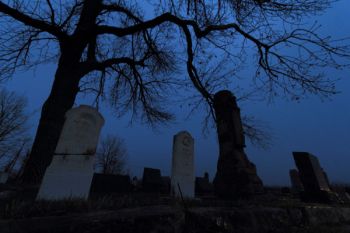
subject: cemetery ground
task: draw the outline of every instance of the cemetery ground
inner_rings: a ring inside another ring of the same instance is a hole
[[[236,200],[224,200],[216,198],[212,195],[197,195],[195,199],[186,199],[176,198],[163,193],[152,193],[139,190],[133,190],[126,192],[104,194],[100,193],[90,193],[89,200],[77,199],[69,199],[58,201],[35,201],[35,194],[39,187],[21,187],[9,184],[2,184],[0,188],[1,192],[0,211],[0,233],[39,232],[53,232],[57,233],[64,232],[127,232],[170,232],[206,232],[210,233],[223,232],[253,233],[268,232],[300,232],[335,233],[350,232],[350,203],[329,204],[309,203],[303,203],[289,188],[273,187],[265,187],[265,192],[253,198]],[[348,189],[350,186],[338,186],[337,189]]]
[[[144,167],[142,180],[124,175],[94,173],[93,165],[94,157],[101,128],[104,122],[102,115],[93,107],[82,105],[67,112],[66,120],[51,163],[47,168],[43,179],[40,185],[32,185],[9,179],[7,172],[0,173],[0,233],[81,233],[115,232],[132,233],[282,233],[350,233],[350,185],[336,186],[331,184],[317,157],[307,152],[292,152],[297,169],[290,169],[291,187],[265,187],[257,175],[255,165],[249,161],[244,151],[244,136],[238,108],[231,93],[224,91],[217,94],[218,106],[223,106],[219,115],[221,124],[218,128],[220,150],[218,170],[212,183],[209,179],[209,174],[205,173],[203,177],[195,177],[194,154],[194,138],[186,130],[174,135],[171,176],[162,176],[160,169]]]

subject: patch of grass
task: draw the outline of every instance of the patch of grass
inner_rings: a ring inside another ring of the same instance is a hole
[[[77,199],[68,199],[56,201],[43,201],[45,200],[38,201],[18,199],[9,200],[0,206],[0,218],[6,219],[15,218],[37,217],[40,216],[59,216],[74,213],[85,213],[94,211],[113,210],[124,208],[138,207],[143,206],[165,204],[166,201],[162,200],[159,196],[143,194],[132,195],[130,194],[120,194],[118,195],[112,195],[95,197],[89,200]]]

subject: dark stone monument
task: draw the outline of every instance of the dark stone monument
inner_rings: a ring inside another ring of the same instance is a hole
[[[130,192],[132,189],[131,181],[129,176],[127,175],[102,174],[94,173],[92,181],[92,183],[90,191],[91,194],[98,194],[98,195],[102,194],[123,193]]]
[[[160,193],[162,188],[162,184],[161,173],[159,169],[150,168],[146,168],[146,166],[144,169],[142,181],[142,190],[145,192],[151,192]]]
[[[201,195],[205,195],[212,194],[213,190],[213,186],[212,185],[209,181],[209,174],[206,172],[205,171],[204,177],[196,177],[195,182],[195,194],[201,196]]]
[[[301,182],[302,182],[304,189],[302,193],[301,197],[303,201],[320,202],[332,202],[333,196],[327,179],[324,172],[321,167],[318,159],[313,155],[309,153],[305,152],[293,152],[294,160],[299,172]]]
[[[231,199],[233,198],[248,197],[255,194],[263,192],[263,185],[261,180],[257,175],[255,165],[249,161],[244,151],[245,143],[244,134],[240,114],[240,110],[237,105],[236,100],[230,91],[224,90],[215,94],[214,99],[214,106],[216,118],[216,122],[220,153],[217,166],[217,172],[213,182],[215,192],[218,197]]]
[[[304,189],[304,188],[300,178],[299,173],[296,169],[291,169],[289,172],[291,182],[291,186],[293,193],[299,193],[305,190]]]

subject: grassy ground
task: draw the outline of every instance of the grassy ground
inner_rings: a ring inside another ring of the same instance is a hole
[[[301,202],[290,193],[280,193],[277,188],[271,189],[265,194],[250,199],[230,201],[217,199],[212,196],[208,196],[191,200],[174,199],[164,195],[137,193],[92,196],[89,200],[71,199],[56,201],[34,201],[35,186],[17,190],[16,194],[0,200],[0,233],[7,232],[11,233],[26,232],[50,232],[65,233],[69,232],[76,233],[82,232],[86,233],[101,232],[124,232],[183,233],[221,233],[231,232],[238,233],[268,233],[350,233],[349,222],[343,222],[339,224],[333,224],[342,219],[335,210],[349,207],[349,211],[344,214],[350,215],[350,205],[338,205],[306,204]],[[316,224],[311,225],[307,223],[310,213],[315,214]],[[313,209],[323,209],[319,213]],[[16,226],[11,231],[8,226]],[[54,231],[49,227],[54,227]]]

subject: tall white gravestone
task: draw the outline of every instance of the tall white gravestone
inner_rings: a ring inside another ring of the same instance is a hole
[[[89,194],[93,173],[94,157],[96,150],[101,129],[104,123],[104,119],[100,113],[93,107],[85,105],[80,106],[69,110],[66,114],[66,118],[51,164],[46,170],[42,183],[36,199],[57,200],[71,198],[80,198],[87,199]]]
[[[194,140],[190,134],[186,131],[182,131],[175,135],[174,134],[173,145],[172,163],[171,178],[171,194],[176,197],[180,197],[179,185],[181,190],[183,197],[188,198],[194,198],[195,194],[195,185],[194,162]]]

